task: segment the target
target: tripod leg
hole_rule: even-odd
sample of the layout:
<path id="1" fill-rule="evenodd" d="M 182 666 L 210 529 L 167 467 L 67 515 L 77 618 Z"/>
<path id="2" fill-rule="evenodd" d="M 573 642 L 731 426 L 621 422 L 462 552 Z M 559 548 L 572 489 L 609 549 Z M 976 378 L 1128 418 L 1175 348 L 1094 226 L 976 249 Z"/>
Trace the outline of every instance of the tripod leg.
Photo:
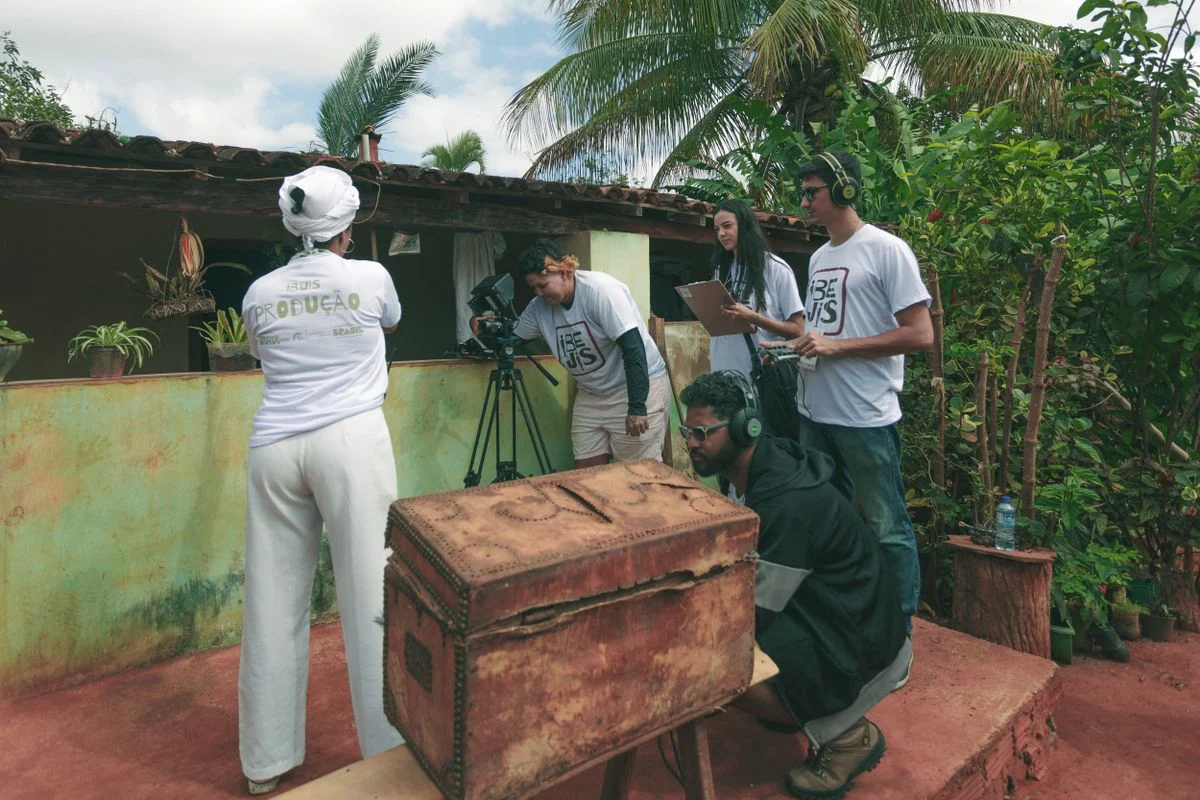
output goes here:
<path id="1" fill-rule="evenodd" d="M 486 462 L 488 449 L 492 435 L 492 430 L 498 418 L 498 404 L 501 384 L 499 370 L 493 370 L 490 374 L 472 449 L 468 472 L 464 479 L 464 487 L 476 486 L 481 482 L 483 466 Z M 486 434 L 483 433 L 485 418 L 488 422 Z M 475 459 L 478 454 L 478 465 Z M 500 432 L 497 430 L 497 440 Z"/>
<path id="2" fill-rule="evenodd" d="M 544 475 L 554 471 L 550 459 L 547 447 L 541 433 L 527 388 L 519 371 L 514 369 L 514 395 L 519 404 L 526 428 L 530 435 L 531 442 L 540 470 Z"/>

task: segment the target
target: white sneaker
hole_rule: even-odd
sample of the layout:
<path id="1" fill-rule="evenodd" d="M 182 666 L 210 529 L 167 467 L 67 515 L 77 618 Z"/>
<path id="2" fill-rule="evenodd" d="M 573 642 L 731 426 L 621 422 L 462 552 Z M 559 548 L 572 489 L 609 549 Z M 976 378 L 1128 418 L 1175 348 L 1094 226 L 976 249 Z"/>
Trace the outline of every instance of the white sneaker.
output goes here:
<path id="1" fill-rule="evenodd" d="M 252 779 L 247 779 L 248 785 L 248 791 L 250 795 L 261 795 L 269 793 L 275 790 L 279 785 L 282 776 L 277 776 L 268 780 L 259 782 Z"/>

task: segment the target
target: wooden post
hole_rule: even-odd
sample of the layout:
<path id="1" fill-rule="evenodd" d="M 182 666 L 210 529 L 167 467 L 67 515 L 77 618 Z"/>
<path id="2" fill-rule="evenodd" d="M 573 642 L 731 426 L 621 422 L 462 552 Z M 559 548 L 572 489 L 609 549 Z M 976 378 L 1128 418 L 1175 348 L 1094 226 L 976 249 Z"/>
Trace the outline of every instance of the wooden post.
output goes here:
<path id="1" fill-rule="evenodd" d="M 1031 394 L 1024 443 L 1020 514 L 1030 519 L 1035 517 L 1034 497 L 1036 482 L 1036 465 L 1039 429 L 1042 415 L 1045 391 L 1045 368 L 1047 363 L 1051 321 L 1055 292 L 1066 250 L 1061 223 L 1057 230 L 1051 264 L 1045 276 L 1039 313 L 1032 378 L 1030 390 Z"/>
<path id="2" fill-rule="evenodd" d="M 1010 448 L 1013 419 L 1012 411 L 1013 391 L 1015 386 L 1026 319 L 1028 303 L 1030 299 L 1032 290 L 1031 281 L 1027 279 L 1017 306 L 1013 335 L 1011 340 L 1012 350 L 1008 366 L 1006 383 L 1004 388 L 1002 417 L 1003 423 L 1003 432 L 999 435 L 1000 454 L 998 466 L 998 485 L 1001 493 L 1008 494 Z"/>
<path id="3" fill-rule="evenodd" d="M 976 393 L 976 410 L 980 419 L 980 423 L 976 430 L 979 463 L 978 467 L 981 483 L 981 495 L 975 506 L 975 525 L 984 525 L 991 516 L 992 490 L 990 456 L 990 445 L 988 433 L 988 412 L 989 354 L 985 350 L 980 352 Z"/>
<path id="4" fill-rule="evenodd" d="M 950 536 L 949 543 L 955 550 L 953 608 L 953 627 L 957 630 L 1019 651 L 1050 659 L 1050 597 L 1054 551 L 1046 549 L 1007 552 L 972 543 L 968 536 Z"/>
<path id="5" fill-rule="evenodd" d="M 713 781 L 706 730 L 702 719 L 690 722 L 679 729 L 681 767 L 684 781 L 685 800 L 715 800 L 716 796 Z"/>

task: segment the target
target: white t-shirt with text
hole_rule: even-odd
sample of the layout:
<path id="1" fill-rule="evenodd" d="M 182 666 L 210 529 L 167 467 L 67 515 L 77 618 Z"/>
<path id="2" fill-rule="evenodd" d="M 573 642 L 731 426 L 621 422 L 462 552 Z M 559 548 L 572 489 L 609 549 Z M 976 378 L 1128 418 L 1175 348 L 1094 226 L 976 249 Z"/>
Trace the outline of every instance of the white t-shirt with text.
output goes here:
<path id="1" fill-rule="evenodd" d="M 621 350 L 615 341 L 625 332 L 637 328 L 645 348 L 648 373 L 651 379 L 665 373 L 666 367 L 628 288 L 624 283 L 604 273 L 579 270 L 574 273 L 575 287 L 571 308 L 553 305 L 536 296 L 521 314 L 515 329 L 516 335 L 528 340 L 540 335 L 548 342 L 557 359 L 583 390 L 596 394 L 606 394 L 627 389 Z"/>
<path id="2" fill-rule="evenodd" d="M 745 291 L 749 307 L 776 321 L 785 321 L 804 310 L 794 272 L 786 262 L 774 254 L 768 254 L 764 271 L 765 307 L 760 308 L 755 293 L 747 287 Z M 710 371 L 733 370 L 750 377 L 753 364 L 750 351 L 742 334 L 710 337 Z M 735 298 L 741 296 L 743 291 L 744 271 L 736 262 L 730 270 L 729 291 Z M 765 341 L 777 341 L 781 338 L 759 327 L 752 335 L 755 345 Z M 713 274 L 713 280 L 720 280 L 719 268 Z"/>
<path id="3" fill-rule="evenodd" d="M 252 283 L 243 302 L 243 313 L 253 354 L 261 361 L 266 383 L 262 404 L 254 419 L 250 447 L 266 445 L 300 433 L 311 431 L 380 406 L 388 385 L 383 327 L 394 327 L 401 319 L 401 308 L 390 273 L 378 262 L 345 259 L 327 251 L 300 256 Z"/>
<path id="4" fill-rule="evenodd" d="M 874 336 L 899 327 L 894 314 L 918 303 L 930 304 L 931 296 L 922 281 L 914 252 L 903 240 L 874 226 L 864 224 L 849 240 L 836 247 L 827 242 L 811 256 L 805 311 L 805 326 L 832 338 L 862 338 Z M 875 358 L 819 357 L 816 370 L 801 370 L 797 401 L 800 412 L 815 422 L 853 427 L 879 427 L 895 423 L 902 417 L 897 393 L 903 388 L 904 355 Z"/>

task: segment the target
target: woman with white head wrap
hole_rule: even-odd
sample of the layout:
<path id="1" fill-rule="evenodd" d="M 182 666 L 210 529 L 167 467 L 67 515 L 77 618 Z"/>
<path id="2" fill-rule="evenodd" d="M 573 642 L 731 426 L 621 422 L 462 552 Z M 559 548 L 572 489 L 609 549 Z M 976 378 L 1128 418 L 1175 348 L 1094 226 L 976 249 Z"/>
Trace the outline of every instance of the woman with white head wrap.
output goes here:
<path id="1" fill-rule="evenodd" d="M 311 591 L 323 527 L 330 543 L 356 727 L 364 758 L 403 743 L 385 716 L 382 703 L 382 638 L 383 572 L 387 556 L 382 537 L 389 505 L 398 493 L 391 439 L 381 408 L 388 381 L 384 337 L 400 321 L 401 309 L 391 276 L 380 263 L 343 258 L 352 245 L 351 226 L 360 201 L 349 174 L 321 165 L 285 179 L 278 195 L 285 229 L 301 238 L 303 249 L 289 263 L 256 280 L 245 296 L 243 311 L 252 351 L 262 364 L 266 387 L 250 440 L 245 573 L 245 613 L 239 679 L 240 761 L 252 795 L 273 791 L 283 773 L 303 763 Z"/>

